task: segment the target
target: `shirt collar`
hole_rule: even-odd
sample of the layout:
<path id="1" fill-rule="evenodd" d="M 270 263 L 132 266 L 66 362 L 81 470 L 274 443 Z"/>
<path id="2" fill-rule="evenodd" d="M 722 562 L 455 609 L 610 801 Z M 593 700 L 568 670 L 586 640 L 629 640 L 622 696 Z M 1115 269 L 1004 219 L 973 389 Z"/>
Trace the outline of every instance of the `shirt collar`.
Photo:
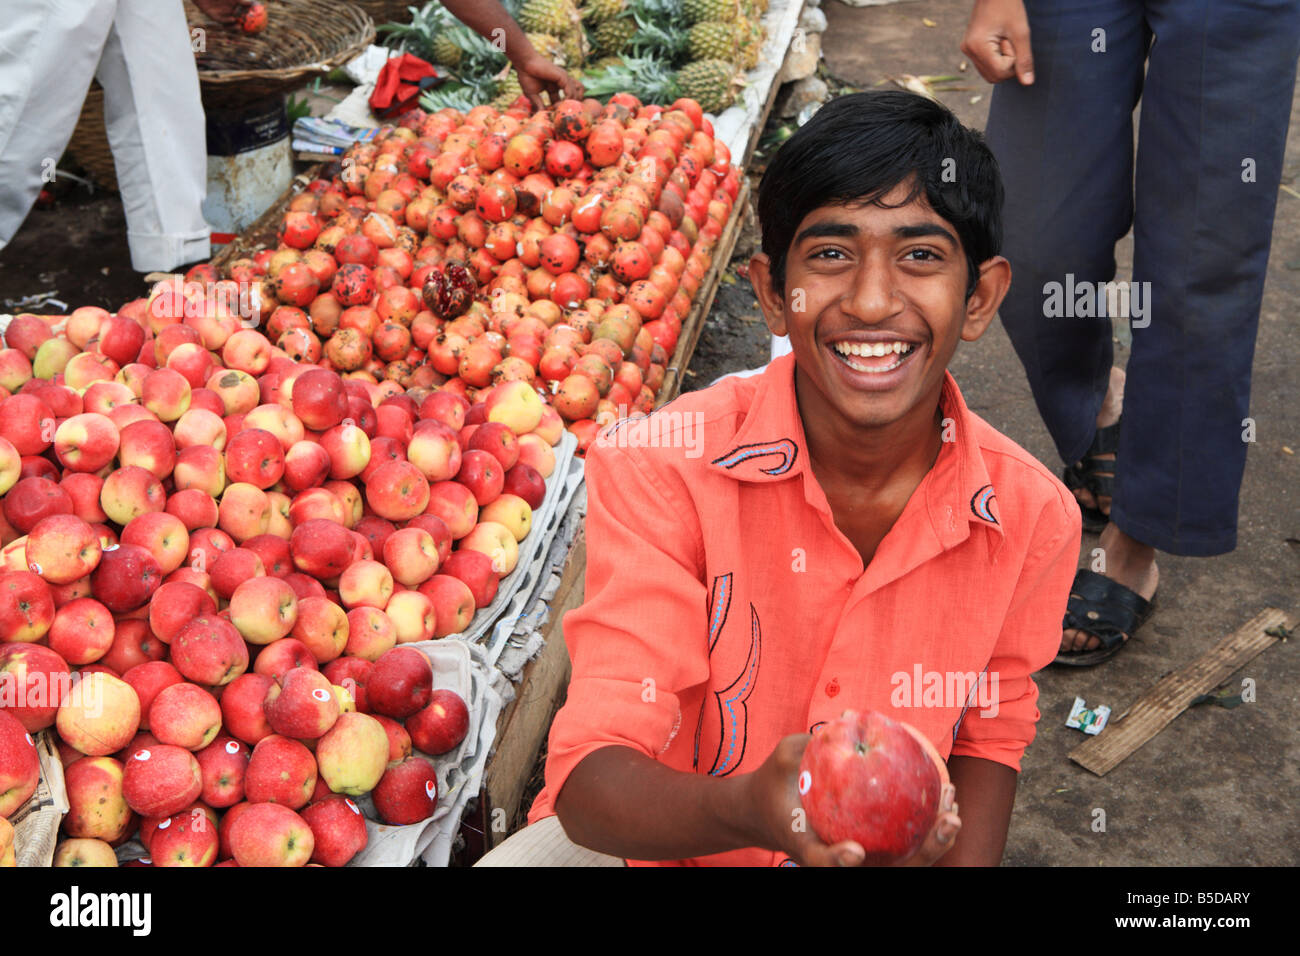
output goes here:
<path id="1" fill-rule="evenodd" d="M 968 536 L 971 523 L 991 529 L 1001 539 L 1004 533 L 998 514 L 996 495 L 977 438 L 978 419 L 970 412 L 953 376 L 946 370 L 940 400 L 945 442 L 932 470 L 923 483 L 926 509 L 938 537 L 949 547 Z M 796 399 L 794 381 L 795 357 L 791 353 L 774 360 L 756 380 L 757 385 L 748 413 L 720 455 L 712 458 L 711 467 L 737 480 L 760 483 L 782 481 L 805 473 L 809 467 L 806 438 Z"/>

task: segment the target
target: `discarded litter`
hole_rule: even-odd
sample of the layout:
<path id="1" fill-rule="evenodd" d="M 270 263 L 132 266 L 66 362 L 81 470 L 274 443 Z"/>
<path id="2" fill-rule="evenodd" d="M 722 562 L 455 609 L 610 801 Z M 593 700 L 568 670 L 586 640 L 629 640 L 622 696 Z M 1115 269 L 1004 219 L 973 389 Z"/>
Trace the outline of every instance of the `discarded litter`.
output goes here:
<path id="1" fill-rule="evenodd" d="M 1105 705 L 1099 705 L 1092 709 L 1088 709 L 1083 698 L 1076 696 L 1065 726 L 1081 730 L 1085 733 L 1094 736 L 1100 733 L 1107 723 L 1112 709 Z"/>

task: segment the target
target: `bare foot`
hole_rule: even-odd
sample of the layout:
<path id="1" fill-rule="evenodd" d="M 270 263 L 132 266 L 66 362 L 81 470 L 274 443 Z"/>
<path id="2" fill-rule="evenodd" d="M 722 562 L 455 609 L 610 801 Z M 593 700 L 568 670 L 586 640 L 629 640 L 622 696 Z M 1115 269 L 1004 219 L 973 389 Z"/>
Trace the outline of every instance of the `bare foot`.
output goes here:
<path id="1" fill-rule="evenodd" d="M 1126 376 L 1124 370 L 1112 366 L 1107 392 L 1096 420 L 1098 429 L 1113 425 L 1119 421 L 1122 413 L 1124 388 Z M 1103 495 L 1099 500 L 1086 488 L 1074 489 L 1074 494 L 1082 507 L 1097 508 L 1105 515 L 1109 515 L 1111 506 L 1111 498 Z M 1112 452 L 1095 456 L 1094 461 L 1114 461 L 1115 456 Z M 1104 473 L 1113 476 L 1113 471 Z"/>
<path id="2" fill-rule="evenodd" d="M 1156 592 L 1159 576 L 1154 549 L 1128 536 L 1110 522 L 1101 534 L 1099 544 L 1103 553 L 1104 564 L 1097 571 L 1133 591 L 1149 601 Z M 1102 646 L 1099 639 L 1082 631 L 1069 629 L 1063 631 L 1060 652 L 1093 650 Z M 1132 635 L 1124 634 L 1125 642 Z"/>

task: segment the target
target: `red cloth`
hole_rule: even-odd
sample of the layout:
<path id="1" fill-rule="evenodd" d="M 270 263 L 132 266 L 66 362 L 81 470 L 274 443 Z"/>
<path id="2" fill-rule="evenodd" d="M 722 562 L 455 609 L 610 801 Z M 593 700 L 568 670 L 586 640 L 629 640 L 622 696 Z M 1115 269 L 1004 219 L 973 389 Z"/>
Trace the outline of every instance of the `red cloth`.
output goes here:
<path id="1" fill-rule="evenodd" d="M 426 78 L 439 76 L 437 68 L 429 63 L 409 53 L 389 59 L 379 73 L 374 90 L 368 102 L 376 115 L 403 111 L 414 105 L 421 91 L 420 81 Z"/>

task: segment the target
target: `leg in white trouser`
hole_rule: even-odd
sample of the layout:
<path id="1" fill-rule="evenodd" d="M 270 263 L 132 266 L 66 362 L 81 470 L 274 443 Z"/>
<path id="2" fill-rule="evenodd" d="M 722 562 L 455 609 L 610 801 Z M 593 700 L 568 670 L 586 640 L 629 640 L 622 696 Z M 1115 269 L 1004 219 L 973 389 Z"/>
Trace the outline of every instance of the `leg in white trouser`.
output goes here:
<path id="1" fill-rule="evenodd" d="M 26 218 L 46 181 L 42 174 L 52 170 L 70 140 L 113 19 L 116 0 L 29 0 L 5 4 L 0 29 L 0 249 L 7 245 Z"/>
<path id="2" fill-rule="evenodd" d="M 182 2 L 175 0 L 118 0 L 117 13 L 106 41 L 97 76 L 105 91 L 105 119 L 128 225 L 128 240 L 133 266 L 138 271 L 165 271 L 209 256 L 210 230 L 200 210 L 206 191 L 206 135 L 197 74 Z"/>

